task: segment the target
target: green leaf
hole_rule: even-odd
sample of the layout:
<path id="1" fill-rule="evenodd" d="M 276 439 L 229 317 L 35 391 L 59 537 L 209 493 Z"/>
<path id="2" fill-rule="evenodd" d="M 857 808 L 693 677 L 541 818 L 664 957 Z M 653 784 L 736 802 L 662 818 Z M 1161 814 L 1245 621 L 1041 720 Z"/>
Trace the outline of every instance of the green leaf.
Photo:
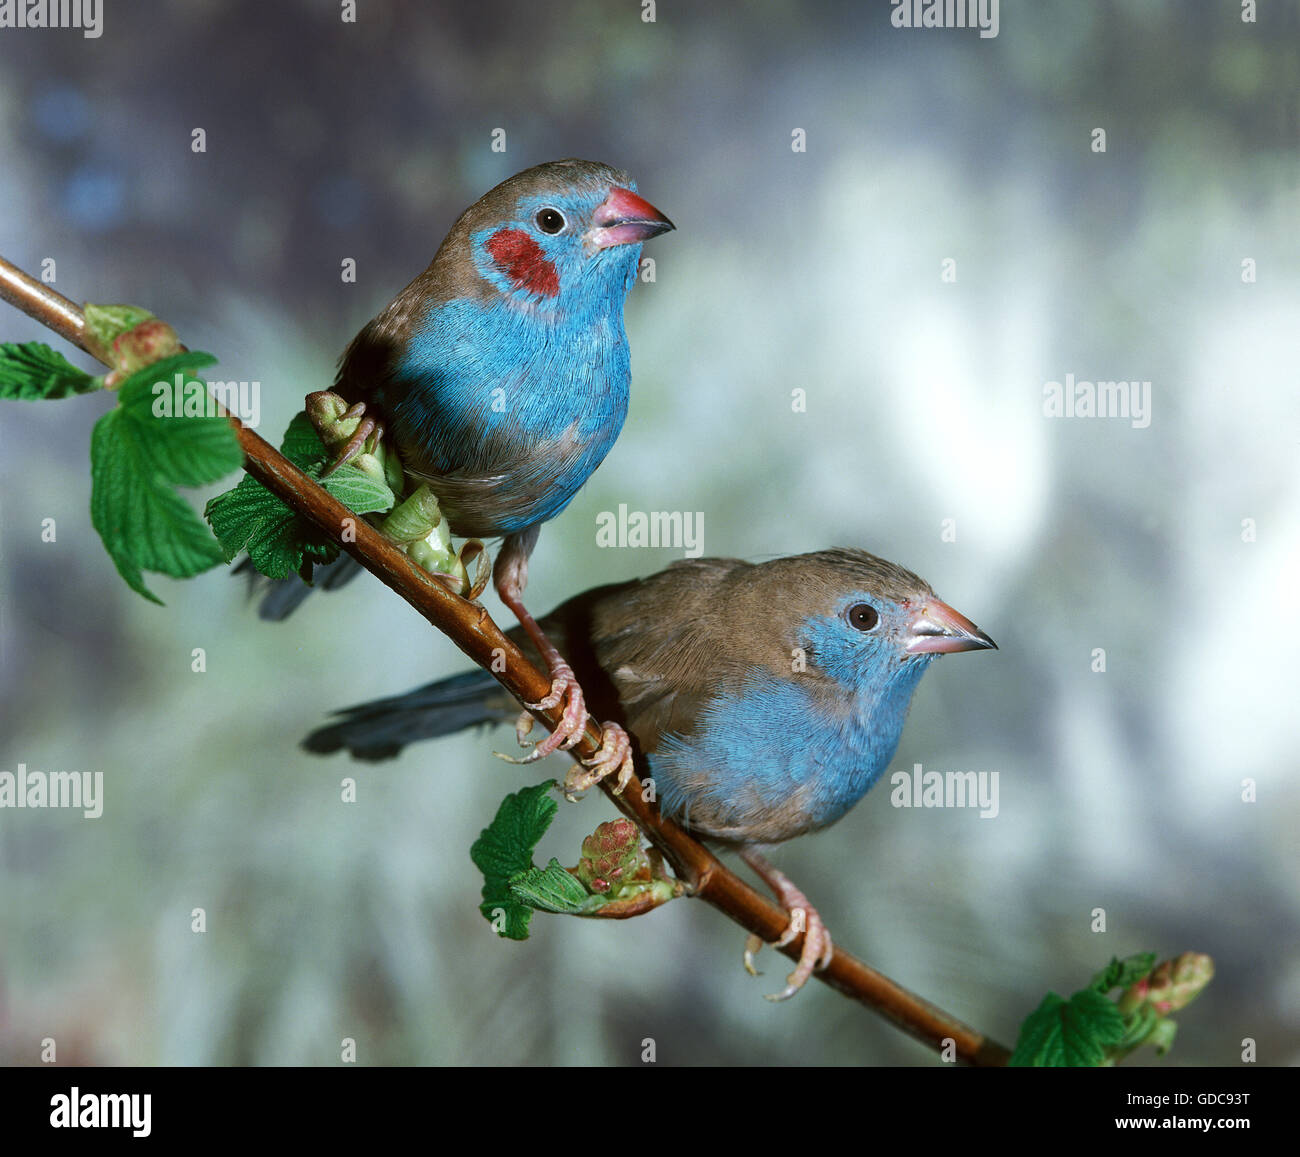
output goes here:
<path id="1" fill-rule="evenodd" d="M 301 525 L 305 520 L 251 476 L 245 476 L 236 487 L 210 500 L 204 513 L 215 534 L 226 562 L 231 562 L 240 551 L 247 551 L 252 565 L 261 573 L 275 579 L 283 579 L 301 571 L 305 563 L 326 563 L 336 558 L 340 550 L 309 525 L 305 531 Z"/>
<path id="2" fill-rule="evenodd" d="M 1150 1004 L 1142 1004 L 1131 1014 L 1124 1018 L 1124 1035 L 1118 1043 L 1118 1049 L 1122 1051 L 1134 1049 L 1148 1038 L 1160 1020 L 1159 1015 Z"/>
<path id="3" fill-rule="evenodd" d="M 59 353 L 42 342 L 18 343 L 0 343 L 0 399 L 29 400 L 56 399 L 95 391 L 102 386 L 101 380 L 78 369 Z"/>
<path id="4" fill-rule="evenodd" d="M 549 793 L 555 780 L 548 780 L 507 796 L 502 802 L 492 822 L 482 833 L 471 849 L 471 858 L 484 874 L 500 875 L 509 878 L 531 867 L 533 851 L 549 827 L 559 807 Z"/>
<path id="5" fill-rule="evenodd" d="M 1088 988 L 1074 994 L 1068 1002 L 1055 993 L 1049 993 L 1037 1009 L 1023 1021 L 1015 1050 L 1009 1062 L 1010 1066 L 1027 1067 L 1101 1066 L 1107 1060 L 1107 1049 L 1118 1044 L 1126 1035 L 1124 1019 L 1113 1002 L 1094 989 Z"/>
<path id="6" fill-rule="evenodd" d="M 1052 1049 L 1059 1046 L 1061 1032 L 1060 1011 L 1066 1004 L 1063 998 L 1050 991 L 1037 1008 L 1022 1022 L 1016 1046 L 1008 1063 L 1010 1067 L 1044 1066 L 1054 1063 L 1047 1058 Z"/>
<path id="7" fill-rule="evenodd" d="M 211 354 L 193 350 L 158 362 L 126 379 L 119 391 L 119 405 L 98 420 L 91 438 L 91 520 L 121 576 L 133 590 L 154 602 L 162 603 L 145 585 L 142 572 L 148 570 L 179 578 L 191 577 L 223 562 L 222 551 L 201 519 L 173 489 L 175 485 L 194 486 L 210 482 L 238 468 L 243 459 L 236 433 L 224 417 L 170 416 L 173 394 L 161 391 L 155 398 L 155 383 L 161 381 L 170 389 L 177 373 L 183 383 L 196 382 L 190 370 L 217 361 Z"/>
<path id="8" fill-rule="evenodd" d="M 280 451 L 292 462 L 315 480 L 320 481 L 327 491 L 357 514 L 377 513 L 389 510 L 395 504 L 396 496 L 387 485 L 349 464 L 340 467 L 322 481 L 320 475 L 327 461 L 327 452 L 305 412 L 300 412 L 291 422 L 285 434 Z M 304 518 L 303 523 L 310 527 L 310 523 Z"/>
<path id="9" fill-rule="evenodd" d="M 1148 974 L 1156 963 L 1158 953 L 1151 952 L 1132 955 L 1124 959 L 1112 958 L 1108 965 L 1092 977 L 1087 987 L 1102 994 L 1106 994 L 1116 987 L 1127 988 L 1136 983 Z"/>
<path id="10" fill-rule="evenodd" d="M 532 866 L 510 879 L 509 888 L 515 899 L 531 908 L 562 914 L 576 914 L 589 908 L 593 899 L 579 880 L 562 866 L 557 859 L 552 858 L 545 869 Z"/>
<path id="11" fill-rule="evenodd" d="M 285 433 L 280 449 L 287 458 L 305 472 L 309 472 L 311 467 L 322 467 L 326 459 L 326 450 L 310 420 L 305 412 L 299 412 L 292 420 Z"/>
<path id="12" fill-rule="evenodd" d="M 228 563 L 242 550 L 248 553 L 251 564 L 261 573 L 277 580 L 296 574 L 309 574 L 313 564 L 331 562 L 340 552 L 336 542 L 249 475 L 244 477 L 236 487 L 212 499 L 204 511 Z M 392 490 L 351 465 L 344 465 L 321 482 L 326 490 L 358 515 L 389 510 L 396 500 Z M 326 461 L 326 450 L 304 412 L 293 418 L 282 442 L 281 453 L 318 482 Z"/>
<path id="13" fill-rule="evenodd" d="M 161 476 L 175 485 L 194 487 L 213 482 L 241 467 L 244 458 L 236 433 L 203 382 L 191 371 L 218 361 L 213 355 L 198 351 L 189 351 L 160 360 L 128 377 L 118 390 L 120 406 L 126 416 L 148 432 L 154 465 Z"/>
<path id="14" fill-rule="evenodd" d="M 197 515 L 156 472 L 148 441 L 119 407 L 101 417 L 93 430 L 91 445 L 92 492 L 91 497 L 91 520 L 122 577 L 137 592 L 156 603 L 162 603 L 145 585 L 140 571 L 147 569 L 179 578 L 191 577 L 222 562 L 221 550 Z"/>
<path id="15" fill-rule="evenodd" d="M 323 480 L 322 484 L 327 491 L 355 513 L 363 514 L 387 511 L 395 504 L 395 494 L 385 483 L 378 481 L 355 467 L 345 464 Z M 319 471 L 311 475 L 319 481 Z"/>
<path id="16" fill-rule="evenodd" d="M 480 912 L 492 923 L 500 912 L 504 916 L 504 927 L 499 930 L 502 936 L 518 940 L 527 939 L 532 908 L 518 900 L 511 891 L 510 882 L 533 867 L 532 858 L 534 849 L 551 824 L 558 806 L 548 794 L 555 782 L 548 780 L 510 795 L 503 800 L 491 824 L 484 829 L 470 849 L 471 858 L 484 876 Z"/>

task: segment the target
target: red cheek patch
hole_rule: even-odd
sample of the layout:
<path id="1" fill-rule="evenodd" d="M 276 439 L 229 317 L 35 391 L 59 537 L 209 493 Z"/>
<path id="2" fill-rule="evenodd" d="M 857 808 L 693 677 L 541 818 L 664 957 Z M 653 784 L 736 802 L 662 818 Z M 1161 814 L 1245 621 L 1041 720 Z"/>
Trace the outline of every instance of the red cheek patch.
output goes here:
<path id="1" fill-rule="evenodd" d="M 559 291 L 559 280 L 554 264 L 546 258 L 540 246 L 521 229 L 502 229 L 493 234 L 484 246 L 496 265 L 514 286 L 527 292 L 544 296 L 556 296 Z"/>

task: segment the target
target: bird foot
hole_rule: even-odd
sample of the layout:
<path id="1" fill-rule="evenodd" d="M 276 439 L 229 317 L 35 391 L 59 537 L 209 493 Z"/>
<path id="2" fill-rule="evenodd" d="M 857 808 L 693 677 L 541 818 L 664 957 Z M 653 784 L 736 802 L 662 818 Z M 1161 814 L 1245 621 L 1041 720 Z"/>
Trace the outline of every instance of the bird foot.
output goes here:
<path id="1" fill-rule="evenodd" d="M 562 659 L 557 659 L 551 666 L 552 683 L 548 695 L 535 703 L 526 704 L 531 711 L 553 709 L 563 703 L 563 710 L 560 721 L 550 735 L 535 745 L 532 753 L 526 758 L 530 762 L 543 758 L 557 750 L 568 750 L 580 742 L 589 717 L 581 688 L 570 666 Z M 527 746 L 526 736 L 532 727 L 535 718 L 526 710 L 521 715 L 516 725 L 516 736 L 521 746 Z"/>
<path id="2" fill-rule="evenodd" d="M 531 711 L 552 709 L 563 703 L 564 709 L 558 725 L 545 739 L 532 745 L 532 750 L 524 757 L 511 757 L 497 752 L 498 757 L 515 764 L 531 764 L 559 750 L 570 750 L 581 741 L 590 717 L 581 688 L 571 668 L 562 658 L 551 664 L 552 684 L 547 696 L 535 703 L 528 704 L 529 710 L 522 712 L 516 723 L 516 737 L 521 747 L 529 746 L 528 736 L 536 721 Z M 617 794 L 623 792 L 633 773 L 630 740 L 625 730 L 617 724 L 609 723 L 602 726 L 602 745 L 594 757 L 583 761 L 567 774 L 563 787 L 566 798 L 572 801 L 576 799 L 575 793 L 587 790 L 612 773 L 618 772 Z"/>
<path id="3" fill-rule="evenodd" d="M 634 771 L 629 737 L 626 731 L 617 723 L 607 722 L 602 725 L 602 743 L 596 755 L 571 769 L 564 782 L 565 797 L 571 801 L 576 799 L 576 793 L 586 791 L 611 774 L 617 773 L 618 779 L 612 794 L 621 795 L 630 781 Z"/>
<path id="4" fill-rule="evenodd" d="M 815 971 L 821 971 L 830 965 L 833 954 L 832 939 L 819 914 L 799 889 L 781 873 L 765 864 L 769 871 L 760 873 L 773 889 L 790 917 L 790 922 L 773 947 L 783 948 L 802 934 L 804 939 L 796 969 L 788 975 L 786 987 L 777 993 L 765 994 L 766 999 L 773 1001 L 787 1000 L 800 990 Z M 756 935 L 749 935 L 744 952 L 744 968 L 753 976 L 760 975 L 753 962 L 764 941 Z"/>
<path id="5" fill-rule="evenodd" d="M 384 433 L 384 427 L 378 418 L 367 416 L 365 402 L 357 402 L 349 407 L 345 400 L 331 391 L 319 391 L 306 396 L 306 412 L 326 448 L 333 456 L 321 472 L 321 478 L 326 477 L 363 452 L 375 453 Z"/>

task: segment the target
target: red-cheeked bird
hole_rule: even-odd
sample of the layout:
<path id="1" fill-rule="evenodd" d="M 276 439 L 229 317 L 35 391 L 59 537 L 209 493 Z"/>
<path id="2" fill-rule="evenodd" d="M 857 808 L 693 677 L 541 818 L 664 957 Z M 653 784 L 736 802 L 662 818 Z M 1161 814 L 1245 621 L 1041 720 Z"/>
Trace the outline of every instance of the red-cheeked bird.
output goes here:
<path id="1" fill-rule="evenodd" d="M 628 174 L 601 163 L 570 159 L 541 164 L 512 176 L 485 194 L 456 220 L 427 269 L 358 333 L 342 357 L 333 391 L 351 404 L 364 436 L 377 432 L 398 451 L 407 476 L 432 488 L 453 535 L 469 538 L 503 537 L 493 572 L 495 589 L 522 626 L 552 676 L 550 695 L 533 708 L 563 707 L 561 724 L 527 759 L 577 744 L 589 718 L 582 689 L 571 667 L 522 603 L 529 563 L 541 524 L 561 513 L 610 450 L 624 423 L 629 400 L 630 362 L 623 318 L 624 300 L 637 278 L 642 242 L 673 228 L 672 222 L 641 196 Z M 616 725 L 605 730 L 606 744 L 571 786 L 580 789 L 617 770 L 623 782 L 631 772 L 627 734 Z M 262 606 L 263 617 L 282 618 L 303 595 L 275 592 Z M 521 743 L 533 717 L 525 713 L 518 722 Z M 340 578 L 325 574 L 323 586 L 340 586 Z"/>

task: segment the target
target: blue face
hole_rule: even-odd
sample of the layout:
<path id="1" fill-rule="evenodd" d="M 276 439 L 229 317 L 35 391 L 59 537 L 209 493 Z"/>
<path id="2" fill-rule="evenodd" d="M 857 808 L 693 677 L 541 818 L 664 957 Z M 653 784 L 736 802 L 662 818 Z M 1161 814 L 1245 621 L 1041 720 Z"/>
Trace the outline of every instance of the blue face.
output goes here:
<path id="1" fill-rule="evenodd" d="M 542 312 L 562 312 L 567 320 L 596 316 L 619 307 L 635 281 L 642 246 L 638 243 L 597 247 L 590 239 L 594 215 L 608 195 L 608 190 L 584 191 L 571 190 L 521 196 L 510 219 L 471 234 L 472 254 L 477 271 L 509 299 Z"/>
<path id="2" fill-rule="evenodd" d="M 910 629 L 917 608 L 909 599 L 899 602 L 860 590 L 841 597 L 832 614 L 806 619 L 797 639 L 807 652 L 809 665 L 832 679 L 856 698 L 864 698 L 879 707 L 888 704 L 901 692 L 907 700 L 935 656 L 931 654 L 908 654 L 907 647 L 914 637 Z"/>

